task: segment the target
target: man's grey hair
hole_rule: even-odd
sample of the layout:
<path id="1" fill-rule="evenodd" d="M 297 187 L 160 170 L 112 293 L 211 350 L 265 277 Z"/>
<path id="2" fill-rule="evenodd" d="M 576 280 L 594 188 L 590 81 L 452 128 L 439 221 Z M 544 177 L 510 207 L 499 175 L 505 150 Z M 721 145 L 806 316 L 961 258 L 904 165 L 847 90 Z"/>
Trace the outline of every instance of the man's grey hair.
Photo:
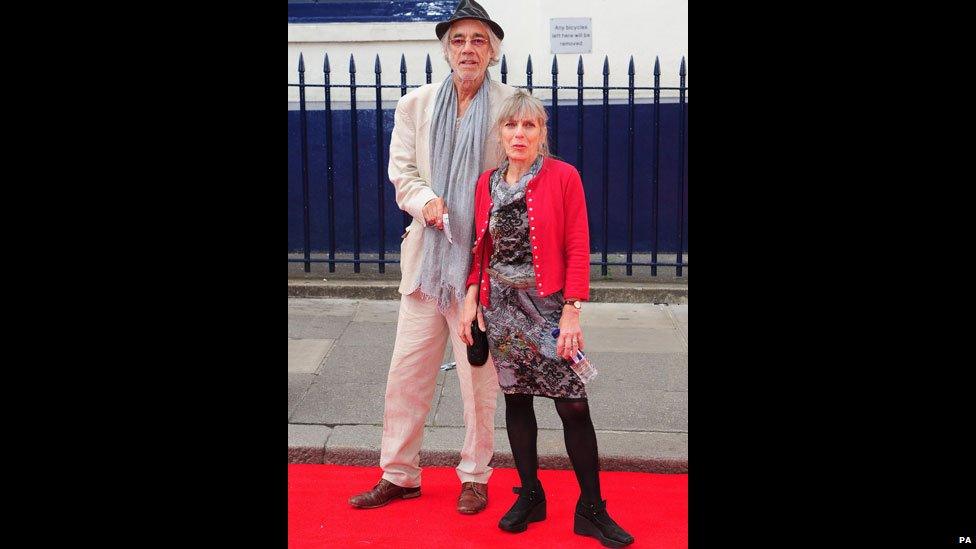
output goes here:
<path id="1" fill-rule="evenodd" d="M 487 33 L 493 54 L 487 66 L 493 66 L 498 64 L 501 57 L 501 44 L 502 40 L 498 38 L 488 25 L 482 21 L 478 20 L 474 20 L 483 25 Z M 450 56 L 449 58 L 451 30 L 453 25 L 444 33 L 440 40 L 445 61 L 450 65 Z"/>

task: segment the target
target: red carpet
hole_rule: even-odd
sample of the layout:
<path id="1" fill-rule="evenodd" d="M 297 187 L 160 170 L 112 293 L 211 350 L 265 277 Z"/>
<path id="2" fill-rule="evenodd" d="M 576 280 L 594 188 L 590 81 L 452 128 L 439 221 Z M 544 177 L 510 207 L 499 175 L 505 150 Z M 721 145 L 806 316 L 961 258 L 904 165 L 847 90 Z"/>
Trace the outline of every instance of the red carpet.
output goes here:
<path id="1" fill-rule="evenodd" d="M 598 540 L 573 534 L 573 513 L 579 490 L 574 474 L 568 470 L 540 470 L 539 476 L 547 495 L 547 520 L 531 524 L 526 532 L 513 534 L 500 530 L 496 524 L 517 497 L 510 488 L 519 484 L 516 470 L 495 468 L 489 484 L 489 504 L 485 511 L 474 515 L 462 515 L 455 510 L 460 484 L 453 468 L 424 468 L 422 496 L 415 499 L 394 501 L 384 507 L 368 510 L 353 509 L 346 501 L 351 495 L 371 488 L 379 479 L 382 471 L 377 467 L 291 464 L 289 468 L 288 493 L 288 536 L 290 549 L 333 547 L 443 547 L 447 548 L 508 547 L 554 548 L 559 547 L 603 548 Z M 623 472 L 601 472 L 601 486 L 611 516 L 636 538 L 630 548 L 687 548 L 688 476 Z"/>

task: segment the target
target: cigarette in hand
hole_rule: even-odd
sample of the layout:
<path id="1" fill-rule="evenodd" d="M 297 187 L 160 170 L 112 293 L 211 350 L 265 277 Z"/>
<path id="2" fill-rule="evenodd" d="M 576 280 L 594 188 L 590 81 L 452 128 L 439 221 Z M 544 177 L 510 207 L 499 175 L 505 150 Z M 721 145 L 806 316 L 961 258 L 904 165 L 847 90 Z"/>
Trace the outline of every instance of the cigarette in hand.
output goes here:
<path id="1" fill-rule="evenodd" d="M 450 243 L 453 244 L 452 233 L 451 235 L 449 220 L 449 214 L 444 212 L 443 217 L 443 221 L 444 231 L 445 235 Z"/>

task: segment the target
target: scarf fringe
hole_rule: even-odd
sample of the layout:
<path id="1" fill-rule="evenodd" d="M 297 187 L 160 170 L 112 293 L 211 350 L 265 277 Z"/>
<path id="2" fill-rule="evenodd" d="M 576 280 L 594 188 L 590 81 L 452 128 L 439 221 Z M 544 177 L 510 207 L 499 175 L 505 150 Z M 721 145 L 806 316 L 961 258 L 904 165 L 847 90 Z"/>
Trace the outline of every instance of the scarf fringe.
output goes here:
<path id="1" fill-rule="evenodd" d="M 466 295 L 466 290 L 461 290 L 448 284 L 444 284 L 437 291 L 438 295 L 434 295 L 427 289 L 422 286 L 418 289 L 420 293 L 420 297 L 426 302 L 436 302 L 438 312 L 445 314 L 448 312 L 454 303 L 462 303 Z"/>

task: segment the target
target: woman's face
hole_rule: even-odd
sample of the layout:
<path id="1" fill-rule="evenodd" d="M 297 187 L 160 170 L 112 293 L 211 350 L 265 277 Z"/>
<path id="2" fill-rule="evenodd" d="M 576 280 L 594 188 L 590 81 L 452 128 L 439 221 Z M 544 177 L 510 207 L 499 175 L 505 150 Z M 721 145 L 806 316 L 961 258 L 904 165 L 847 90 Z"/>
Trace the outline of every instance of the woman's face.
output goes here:
<path id="1" fill-rule="evenodd" d="M 526 117 L 515 117 L 501 123 L 500 132 L 501 138 L 507 156 L 510 162 L 514 161 L 518 162 L 533 161 L 537 158 L 544 131 L 544 127 L 539 119 Z"/>

